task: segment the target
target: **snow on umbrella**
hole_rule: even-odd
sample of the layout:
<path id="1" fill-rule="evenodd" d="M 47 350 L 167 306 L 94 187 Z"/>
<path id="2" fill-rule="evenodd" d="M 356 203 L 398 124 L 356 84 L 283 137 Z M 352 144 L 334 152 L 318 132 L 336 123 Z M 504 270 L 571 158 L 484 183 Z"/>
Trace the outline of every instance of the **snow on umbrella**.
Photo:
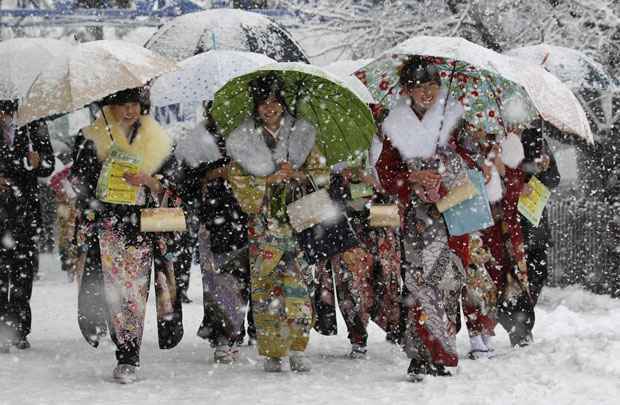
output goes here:
<path id="1" fill-rule="evenodd" d="M 604 67 L 583 53 L 577 50 L 569 48 L 544 44 L 539 45 L 516 48 L 506 52 L 507 55 L 515 57 L 531 63 L 540 65 L 545 69 L 556 76 L 564 83 L 572 89 L 577 89 L 584 87 L 601 90 L 609 88 L 613 85 L 612 80 L 606 71 Z"/>
<path id="2" fill-rule="evenodd" d="M 18 111 L 18 121 L 20 125 L 34 120 L 66 113 L 74 111 L 114 93 L 122 90 L 144 86 L 147 82 L 160 75 L 179 69 L 176 63 L 142 47 L 121 41 L 111 40 L 103 40 L 85 43 L 74 47 L 68 52 L 53 59 L 32 85 L 24 101 Z"/>
<path id="3" fill-rule="evenodd" d="M 451 88 L 453 93 L 465 107 L 465 119 L 489 132 L 497 132 L 503 129 L 504 124 L 501 119 L 501 104 L 509 99 L 520 100 L 525 114 L 517 114 L 531 118 L 535 111 L 560 130 L 575 134 L 592 143 L 592 134 L 584 111 L 572 92 L 554 76 L 538 66 L 528 64 L 519 60 L 493 51 L 458 37 L 439 37 L 421 36 L 412 38 L 389 50 L 369 64 L 356 72 L 356 76 L 368 86 L 374 97 L 389 106 L 393 104 L 399 95 L 398 78 L 398 69 L 406 58 L 415 55 L 425 57 L 434 62 L 440 70 L 442 82 Z"/>
<path id="4" fill-rule="evenodd" d="M 45 66 L 48 61 L 56 56 L 69 52 L 73 44 L 63 41 L 54 39 L 42 38 L 16 38 L 0 42 L 0 100 L 6 100 L 23 99 L 37 76 Z"/>
<path id="5" fill-rule="evenodd" d="M 278 76 L 283 84 L 283 95 L 293 115 L 297 117 L 302 117 L 317 127 L 317 144 L 330 165 L 343 161 L 356 158 L 370 147 L 371 140 L 376 130 L 372 115 L 367 105 L 338 78 L 318 67 L 300 63 L 279 63 L 262 67 L 250 73 L 233 79 L 216 93 L 212 113 L 220 129 L 226 134 L 238 127 L 246 118 L 251 117 L 254 107 L 249 84 L 256 78 L 270 74 Z"/>
<path id="6" fill-rule="evenodd" d="M 191 104 L 199 103 L 205 100 L 212 100 L 216 91 L 231 79 L 249 72 L 261 66 L 275 63 L 274 60 L 264 55 L 248 52 L 221 50 L 215 50 L 193 56 L 179 63 L 180 69 L 157 78 L 151 87 L 151 103 L 156 106 L 165 106 L 178 103 Z"/>
<path id="7" fill-rule="evenodd" d="M 368 88 L 353 74 L 358 70 L 372 61 L 371 59 L 361 59 L 359 60 L 341 60 L 322 66 L 325 70 L 339 77 L 346 83 L 350 90 L 357 94 L 365 103 L 369 104 L 376 103 Z"/>
<path id="8" fill-rule="evenodd" d="M 146 43 L 145 47 L 177 61 L 185 59 L 199 53 L 217 49 L 239 50 L 264 54 L 273 59 L 280 62 L 286 62 L 299 61 L 308 63 L 308 59 L 300 46 L 286 29 L 271 19 L 263 15 L 242 10 L 232 9 L 213 9 L 200 12 L 187 14 L 176 18 L 162 26 Z"/>

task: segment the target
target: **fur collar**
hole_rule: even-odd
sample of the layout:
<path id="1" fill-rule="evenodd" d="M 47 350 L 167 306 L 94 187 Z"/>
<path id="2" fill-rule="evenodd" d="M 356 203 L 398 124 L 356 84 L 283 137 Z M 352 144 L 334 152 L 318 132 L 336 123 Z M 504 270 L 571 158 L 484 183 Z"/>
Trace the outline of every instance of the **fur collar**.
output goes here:
<path id="1" fill-rule="evenodd" d="M 315 145 L 316 131 L 313 125 L 302 119 L 294 120 L 290 115 L 286 114 L 283 119 L 283 123 L 278 134 L 279 140 L 275 149 L 271 151 L 265 142 L 262 134 L 263 128 L 255 126 L 254 120 L 250 118 L 246 120 L 230 134 L 226 141 L 227 154 L 235 161 L 248 173 L 255 176 L 266 176 L 276 172 L 277 162 L 288 161 L 298 170 L 304 163 Z"/>
<path id="2" fill-rule="evenodd" d="M 202 121 L 191 130 L 189 134 L 179 140 L 175 150 L 175 157 L 180 161 L 185 161 L 189 166 L 196 167 L 203 163 L 210 163 L 222 159 L 223 157 L 216 140 L 215 136 L 206 129 L 205 121 Z"/>
<path id="3" fill-rule="evenodd" d="M 173 142 L 171 138 L 165 131 L 152 117 L 146 115 L 140 116 L 140 126 L 134 141 L 130 144 L 122 132 L 118 123 L 108 107 L 104 107 L 103 111 L 107 120 L 114 143 L 122 150 L 127 153 L 140 157 L 143 161 L 141 169 L 147 174 L 152 175 L 157 172 L 171 155 L 173 146 Z M 94 142 L 98 159 L 102 162 L 107 158 L 110 148 L 112 144 L 112 140 L 106 128 L 105 121 L 101 115 L 94 123 L 82 130 L 85 138 Z"/>
<path id="4" fill-rule="evenodd" d="M 399 152 L 404 160 L 410 160 L 416 158 L 430 158 L 435 154 L 437 146 L 443 146 L 447 145 L 450 135 L 462 117 L 464 112 L 463 106 L 450 95 L 447 99 L 447 105 L 444 116 L 444 105 L 448 90 L 442 89 L 439 94 L 436 102 L 425 114 L 421 121 L 410 107 L 410 101 L 408 97 L 401 97 L 392 111 L 388 115 L 383 124 L 383 132 L 390 140 L 392 144 Z"/>

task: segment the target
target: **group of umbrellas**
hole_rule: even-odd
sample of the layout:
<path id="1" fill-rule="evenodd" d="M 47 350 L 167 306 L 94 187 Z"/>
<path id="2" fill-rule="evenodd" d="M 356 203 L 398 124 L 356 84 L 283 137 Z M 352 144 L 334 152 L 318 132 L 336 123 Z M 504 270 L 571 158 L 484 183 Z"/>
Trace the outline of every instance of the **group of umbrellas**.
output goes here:
<path id="1" fill-rule="evenodd" d="M 0 42 L 0 99 L 20 99 L 17 124 L 22 125 L 34 120 L 59 116 L 82 108 L 118 91 L 150 84 L 152 105 L 163 106 L 178 103 L 198 103 L 213 99 L 212 114 L 222 132 L 226 135 L 253 112 L 250 82 L 258 76 L 269 74 L 278 76 L 283 84 L 283 93 L 292 113 L 313 123 L 317 129 L 319 146 L 330 165 L 349 159 L 369 148 L 376 127 L 369 105 L 375 103 L 390 109 L 399 96 L 398 69 L 407 58 L 415 55 L 423 57 L 438 67 L 442 82 L 465 107 L 465 119 L 488 132 L 501 132 L 510 124 L 505 110 L 516 100 L 526 113 L 524 119 L 531 120 L 539 116 L 561 131 L 579 136 L 589 142 L 594 141 L 585 113 L 569 88 L 540 65 L 495 52 L 460 38 L 448 37 L 415 37 L 386 51 L 376 59 L 335 63 L 322 68 L 308 64 L 306 56 L 287 31 L 266 17 L 237 10 L 211 10 L 180 17 L 166 24 L 142 47 L 121 41 L 97 41 L 81 44 L 72 44 L 50 39 L 18 39 Z"/>

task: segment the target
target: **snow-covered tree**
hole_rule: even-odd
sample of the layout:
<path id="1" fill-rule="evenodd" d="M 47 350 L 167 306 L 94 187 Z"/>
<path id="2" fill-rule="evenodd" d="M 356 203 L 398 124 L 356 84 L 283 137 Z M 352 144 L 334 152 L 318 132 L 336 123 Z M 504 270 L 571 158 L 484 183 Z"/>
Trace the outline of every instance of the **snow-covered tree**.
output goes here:
<path id="1" fill-rule="evenodd" d="M 620 77 L 618 58 L 620 54 L 620 3 L 616 0 L 312 0 L 308 1 L 290 0 L 281 0 L 281 4 L 298 12 L 305 18 L 308 36 L 323 37 L 327 34 L 337 36 L 338 40 L 319 52 L 354 58 L 372 57 L 386 49 L 412 36 L 419 35 L 436 35 L 461 36 L 497 51 L 543 42 L 582 50 Z"/>

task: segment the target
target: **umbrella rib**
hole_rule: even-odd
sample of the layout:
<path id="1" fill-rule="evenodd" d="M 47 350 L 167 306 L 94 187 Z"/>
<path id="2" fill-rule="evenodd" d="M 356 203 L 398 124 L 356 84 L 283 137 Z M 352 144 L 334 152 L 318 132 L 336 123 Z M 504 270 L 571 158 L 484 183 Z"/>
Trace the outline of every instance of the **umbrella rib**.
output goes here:
<path id="1" fill-rule="evenodd" d="M 312 110 L 316 118 L 317 124 L 319 127 L 320 130 L 323 126 L 321 123 L 321 121 L 319 118 L 319 116 L 315 109 L 313 104 L 309 102 L 309 106 Z M 323 151 L 325 153 L 326 157 L 326 158 L 329 162 L 331 159 L 329 159 L 327 144 L 325 147 Z"/>
<path id="2" fill-rule="evenodd" d="M 327 114 L 331 117 L 332 121 L 334 121 L 340 132 L 341 133 L 343 142 L 346 144 L 347 148 L 351 151 L 353 148 L 349 143 L 344 134 L 345 133 L 342 129 L 338 122 L 334 117 L 329 109 L 326 109 Z M 316 112 L 313 104 L 309 103 L 314 112 L 317 117 L 317 119 L 319 115 Z"/>
<path id="3" fill-rule="evenodd" d="M 337 101 L 336 100 L 332 100 L 329 96 L 332 94 L 326 94 L 327 98 L 331 101 L 328 101 L 336 105 L 344 110 L 346 110 L 344 106 Z M 363 129 L 356 120 L 353 120 L 354 124 L 359 128 L 357 129 L 363 130 Z M 354 108 L 355 106 L 355 102 L 353 106 Z M 356 96 L 354 95 L 354 97 L 358 97 Z M 349 116 L 351 115 L 353 114 L 349 114 Z M 364 112 L 366 112 L 365 110 Z"/>

